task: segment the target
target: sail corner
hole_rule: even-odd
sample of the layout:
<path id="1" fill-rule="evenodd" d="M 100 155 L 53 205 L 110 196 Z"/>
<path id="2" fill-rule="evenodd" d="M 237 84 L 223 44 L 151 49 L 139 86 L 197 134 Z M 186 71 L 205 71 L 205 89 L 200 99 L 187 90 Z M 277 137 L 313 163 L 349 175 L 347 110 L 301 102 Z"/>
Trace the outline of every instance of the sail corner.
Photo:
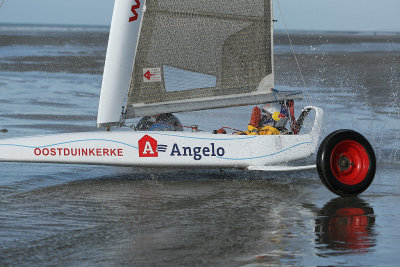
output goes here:
<path id="1" fill-rule="evenodd" d="M 273 72 L 272 74 L 265 76 L 260 82 L 257 88 L 257 92 L 271 93 L 273 92 L 274 84 L 274 77 Z"/>

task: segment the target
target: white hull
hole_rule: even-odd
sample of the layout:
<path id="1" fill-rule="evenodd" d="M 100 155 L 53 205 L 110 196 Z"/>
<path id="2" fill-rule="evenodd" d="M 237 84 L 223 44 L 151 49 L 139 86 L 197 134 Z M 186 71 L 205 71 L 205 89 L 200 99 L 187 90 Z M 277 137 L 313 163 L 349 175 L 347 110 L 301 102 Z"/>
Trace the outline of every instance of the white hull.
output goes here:
<path id="1" fill-rule="evenodd" d="M 320 132 L 322 119 L 322 109 L 312 107 L 317 112 L 313 128 L 310 134 L 290 135 L 264 136 L 219 135 L 197 132 L 145 132 L 129 131 L 69 133 L 22 138 L 4 139 L 0 141 L 0 161 L 84 164 L 152 167 L 223 168 L 245 168 L 251 166 L 279 165 L 291 161 L 305 158 L 312 155 L 316 149 Z"/>

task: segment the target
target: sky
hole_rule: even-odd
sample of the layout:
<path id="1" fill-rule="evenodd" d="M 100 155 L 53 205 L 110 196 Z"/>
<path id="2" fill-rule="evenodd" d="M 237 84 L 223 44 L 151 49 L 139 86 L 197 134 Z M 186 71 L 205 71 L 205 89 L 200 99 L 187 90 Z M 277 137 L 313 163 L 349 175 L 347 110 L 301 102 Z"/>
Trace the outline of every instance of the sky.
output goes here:
<path id="1" fill-rule="evenodd" d="M 400 32 L 400 0 L 279 0 L 280 5 L 285 18 L 288 29 L 293 30 L 349 31 L 385 31 Z M 4 0 L 3 6 L 0 9 L 0 23 L 46 24 L 69 25 L 110 25 L 114 0 L 13 0 Z M 276 3 L 277 0 L 274 0 L 275 11 L 275 17 L 280 21 L 275 24 L 275 29 L 283 29 L 284 27 Z"/>

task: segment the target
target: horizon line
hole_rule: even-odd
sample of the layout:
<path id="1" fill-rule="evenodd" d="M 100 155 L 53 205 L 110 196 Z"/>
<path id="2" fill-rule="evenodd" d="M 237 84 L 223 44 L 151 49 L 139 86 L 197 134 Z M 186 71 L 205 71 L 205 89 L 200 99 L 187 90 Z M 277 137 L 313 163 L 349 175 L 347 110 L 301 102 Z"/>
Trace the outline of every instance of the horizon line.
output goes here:
<path id="1" fill-rule="evenodd" d="M 67 28 L 79 27 L 96 28 L 94 27 L 105 28 L 110 28 L 110 25 L 102 24 L 65 24 L 43 23 L 34 23 L 16 22 L 18 23 L 12 22 L 0 22 L 0 26 L 15 26 L 38 27 L 69 27 Z M 358 33 L 381 34 L 400 35 L 400 30 L 396 31 L 397 30 L 339 30 L 341 29 L 336 30 L 328 29 L 330 30 L 306 29 L 289 29 L 290 32 L 295 33 L 303 33 L 307 32 L 320 33 L 349 33 L 347 34 Z M 277 33 L 285 32 L 285 29 L 278 28 L 280 29 L 274 29 L 274 32 L 279 32 Z"/>

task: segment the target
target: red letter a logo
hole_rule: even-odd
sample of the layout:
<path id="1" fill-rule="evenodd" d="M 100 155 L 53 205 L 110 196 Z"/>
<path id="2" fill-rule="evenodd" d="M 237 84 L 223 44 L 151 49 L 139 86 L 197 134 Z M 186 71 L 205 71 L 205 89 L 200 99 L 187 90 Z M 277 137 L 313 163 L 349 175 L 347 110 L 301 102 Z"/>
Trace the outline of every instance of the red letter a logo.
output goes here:
<path id="1" fill-rule="evenodd" d="M 158 157 L 157 145 L 157 141 L 153 138 L 147 135 L 143 136 L 138 142 L 139 148 L 139 157 Z"/>

